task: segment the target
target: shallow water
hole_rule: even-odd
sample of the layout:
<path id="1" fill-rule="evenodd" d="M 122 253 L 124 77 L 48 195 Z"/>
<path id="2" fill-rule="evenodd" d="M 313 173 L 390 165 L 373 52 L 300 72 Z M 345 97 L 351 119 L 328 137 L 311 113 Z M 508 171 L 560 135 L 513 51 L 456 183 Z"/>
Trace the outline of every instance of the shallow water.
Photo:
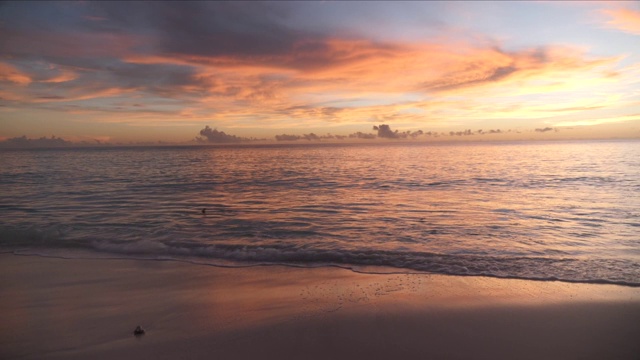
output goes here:
<path id="1" fill-rule="evenodd" d="M 189 259 L 211 262 L 289 263 L 306 266 L 330 264 L 356 268 L 378 266 L 435 273 L 613 283 L 640 286 L 640 141 L 589 142 L 476 143 L 472 144 L 386 144 L 279 146 L 112 148 L 7 151 L 0 152 L 0 246 L 11 251 L 40 251 L 44 248 L 84 249 L 126 256 L 136 256 Z"/>

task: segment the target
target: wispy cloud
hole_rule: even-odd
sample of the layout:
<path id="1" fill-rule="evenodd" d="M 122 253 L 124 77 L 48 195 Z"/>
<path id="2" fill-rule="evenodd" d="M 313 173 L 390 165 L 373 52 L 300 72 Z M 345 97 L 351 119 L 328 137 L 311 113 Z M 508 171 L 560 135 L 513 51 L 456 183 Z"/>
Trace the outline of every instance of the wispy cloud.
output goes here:
<path id="1" fill-rule="evenodd" d="M 11 65 L 3 63 L 0 63 L 0 82 L 11 83 L 21 85 L 27 85 L 32 82 L 32 79 L 25 73 L 21 71 L 15 67 Z"/>
<path id="2" fill-rule="evenodd" d="M 618 8 L 614 9 L 603 9 L 602 13 L 610 19 L 606 23 L 609 27 L 633 34 L 640 35 L 640 10 L 635 10 L 627 8 Z"/>
<path id="3" fill-rule="evenodd" d="M 132 63 L 160 66 L 191 66 L 195 74 L 175 92 L 185 94 L 200 92 L 199 106 L 224 109 L 260 107 L 262 113 L 295 118 L 313 118 L 333 122 L 344 122 L 401 119 L 407 120 L 424 115 L 424 108 L 432 108 L 437 102 L 432 99 L 472 94 L 475 98 L 490 89 L 492 94 L 507 93 L 514 95 L 547 94 L 554 91 L 565 91 L 578 87 L 584 88 L 612 80 L 610 75 L 619 58 L 589 58 L 576 49 L 555 47 L 528 49 L 517 52 L 508 52 L 495 48 L 478 48 L 471 46 L 453 49 L 433 44 L 393 44 L 393 51 L 387 46 L 365 42 L 327 39 L 322 46 L 314 47 L 311 55 L 300 52 L 279 54 L 279 60 L 270 59 L 274 64 L 240 58 L 234 61 L 227 57 L 222 62 L 215 58 L 167 57 L 133 57 L 126 59 Z M 314 57 L 325 59 L 320 65 L 288 66 L 296 63 L 296 58 Z M 344 99 L 372 99 L 371 105 L 356 104 L 351 107 Z M 402 100 L 407 96 L 429 100 Z M 389 103 L 385 105 L 374 105 L 380 101 Z M 352 54 L 345 57 L 340 54 Z"/>
<path id="4" fill-rule="evenodd" d="M 607 117 L 595 118 L 580 120 L 575 120 L 563 121 L 556 123 L 556 126 L 566 127 L 567 126 L 590 126 L 604 124 L 609 124 L 626 122 L 633 121 L 640 121 L 640 114 L 630 114 L 632 115 L 627 115 L 611 117 Z"/>

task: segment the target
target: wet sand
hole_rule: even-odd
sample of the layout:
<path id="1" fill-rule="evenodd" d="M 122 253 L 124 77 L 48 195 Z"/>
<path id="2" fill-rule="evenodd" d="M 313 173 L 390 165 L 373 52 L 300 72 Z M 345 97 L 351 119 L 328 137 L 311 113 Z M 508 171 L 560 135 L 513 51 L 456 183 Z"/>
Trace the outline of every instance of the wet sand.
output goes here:
<path id="1" fill-rule="evenodd" d="M 0 358 L 5 359 L 255 359 L 391 359 L 638 359 L 640 349 L 640 289 L 610 285 L 597 285 L 416 274 L 388 275 L 361 274 L 338 268 L 301 269 L 278 266 L 229 269 L 169 261 L 64 259 L 0 254 Z M 145 329 L 147 334 L 137 337 L 132 332 L 138 324 Z"/>

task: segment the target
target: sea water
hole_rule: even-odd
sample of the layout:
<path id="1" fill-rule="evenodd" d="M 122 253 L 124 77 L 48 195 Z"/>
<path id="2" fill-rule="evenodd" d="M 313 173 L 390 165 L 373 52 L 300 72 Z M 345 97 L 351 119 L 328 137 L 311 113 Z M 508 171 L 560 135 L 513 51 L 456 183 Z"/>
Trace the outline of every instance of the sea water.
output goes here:
<path id="1" fill-rule="evenodd" d="M 295 266 L 341 266 L 360 271 L 395 271 L 619 284 L 640 287 L 640 141 L 574 141 L 564 142 L 470 143 L 404 143 L 269 145 L 154 147 L 111 147 L 40 150 L 7 150 L 0 152 L 0 248 L 7 252 L 73 254 L 80 250 L 104 256 L 167 259 L 233 266 L 280 264 Z"/>

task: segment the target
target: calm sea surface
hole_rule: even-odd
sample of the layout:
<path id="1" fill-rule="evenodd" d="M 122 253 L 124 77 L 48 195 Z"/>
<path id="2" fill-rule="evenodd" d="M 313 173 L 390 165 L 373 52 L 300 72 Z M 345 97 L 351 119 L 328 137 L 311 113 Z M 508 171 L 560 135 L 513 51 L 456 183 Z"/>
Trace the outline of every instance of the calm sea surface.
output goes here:
<path id="1" fill-rule="evenodd" d="M 284 263 L 301 266 L 337 265 L 363 271 L 390 269 L 459 275 L 482 275 L 517 278 L 612 283 L 640 286 L 640 141 L 615 141 L 607 142 L 552 142 L 473 144 L 417 144 L 126 148 L 0 151 L 0 245 L 5 251 L 73 253 L 79 250 L 125 257 L 175 258 L 214 264 Z"/>

